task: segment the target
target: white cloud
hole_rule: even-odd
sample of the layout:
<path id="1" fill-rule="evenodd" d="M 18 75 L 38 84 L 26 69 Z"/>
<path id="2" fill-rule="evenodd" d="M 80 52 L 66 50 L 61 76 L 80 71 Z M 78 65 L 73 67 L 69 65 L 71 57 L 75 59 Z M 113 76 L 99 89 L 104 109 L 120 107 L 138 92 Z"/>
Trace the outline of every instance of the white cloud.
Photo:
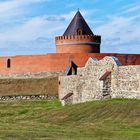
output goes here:
<path id="1" fill-rule="evenodd" d="M 102 25 L 96 29 L 96 33 L 101 34 L 102 36 L 102 47 L 104 52 L 106 52 L 109 50 L 106 48 L 109 48 L 110 52 L 129 53 L 140 53 L 140 47 L 137 46 L 140 46 L 140 30 L 139 26 L 140 24 L 140 20 L 136 20 L 138 19 L 134 16 L 130 17 L 119 16 L 115 16 L 117 17 L 108 18 L 109 21 L 103 25 Z M 113 48 L 110 48 L 111 47 Z"/>
<path id="2" fill-rule="evenodd" d="M 71 18 L 74 16 L 75 12 L 71 11 L 73 12 L 71 12 L 67 14 L 63 14 L 58 16 L 56 15 L 48 15 L 33 17 L 29 19 L 24 21 L 25 22 L 16 25 L 11 28 L 11 29 L 0 33 L 0 41 L 20 41 L 35 40 L 36 38 L 43 37 L 50 37 L 50 38 L 55 36 L 56 35 L 61 35 L 64 30 L 65 30 L 67 25 L 66 24 L 70 22 Z M 55 26 L 58 25 L 60 26 Z"/>
<path id="3" fill-rule="evenodd" d="M 16 48 L 20 50 L 30 48 L 32 51 L 34 47 L 40 47 L 44 48 L 48 46 L 54 46 L 54 39 L 55 35 L 61 35 L 65 30 L 68 25 L 75 14 L 75 10 L 70 12 L 65 14 L 57 15 L 45 15 L 27 18 L 25 18 L 22 22 L 20 18 L 20 23 L 12 25 L 10 23 L 10 29 L 5 27 L 5 30 L 0 30 L 0 48 L 6 47 L 7 48 Z M 130 53 L 132 52 L 131 48 L 136 48 L 134 53 L 140 53 L 140 45 L 139 47 L 140 41 L 140 27 L 139 29 L 140 21 L 140 16 L 139 12 L 133 16 L 125 16 L 126 13 L 132 13 L 138 10 L 139 4 L 138 6 L 134 5 L 135 4 L 123 7 L 118 14 L 114 15 L 111 14 L 110 16 L 106 15 L 103 20 L 99 18 L 93 18 L 95 13 L 96 15 L 99 9 L 82 10 L 82 14 L 86 19 L 90 23 L 97 26 L 94 33 L 102 35 L 102 47 L 103 52 L 123 52 Z M 17 16 L 22 14 L 29 10 L 26 6 L 34 3 L 46 1 L 51 1 L 52 0 L 9 0 L 5 2 L 0 2 L 0 20 L 4 23 L 5 21 L 18 20 Z M 5 18 L 8 19 L 1 20 Z M 51 50 L 50 48 L 47 50 Z M 27 8 L 27 10 L 24 9 Z"/>
<path id="4" fill-rule="evenodd" d="M 96 27 L 95 32 L 96 34 L 100 34 L 102 37 L 102 52 L 106 52 L 129 53 L 140 53 L 140 27 L 139 29 L 140 21 L 140 3 L 138 2 L 136 3 L 132 3 L 128 5 L 121 7 L 123 8 L 118 9 L 118 12 L 114 14 L 107 15 L 102 19 L 98 18 L 100 19 L 95 20 L 91 19 L 90 23 L 95 23 Z M 99 24 L 96 24 L 96 20 L 98 22 L 99 20 Z"/>
<path id="5" fill-rule="evenodd" d="M 24 12 L 25 14 L 25 9 L 24 11 L 25 6 L 35 3 L 37 3 L 47 1 L 51 1 L 49 0 L 6 0 L 8 1 L 4 1 L 0 2 L 0 19 L 3 18 L 7 18 L 7 17 L 9 18 L 13 16 L 16 16 Z"/>
<path id="6" fill-rule="evenodd" d="M 129 13 L 136 12 L 140 12 L 139 8 L 140 10 L 140 2 L 135 2 L 137 3 L 134 3 L 127 5 L 122 8 L 122 13 Z"/>

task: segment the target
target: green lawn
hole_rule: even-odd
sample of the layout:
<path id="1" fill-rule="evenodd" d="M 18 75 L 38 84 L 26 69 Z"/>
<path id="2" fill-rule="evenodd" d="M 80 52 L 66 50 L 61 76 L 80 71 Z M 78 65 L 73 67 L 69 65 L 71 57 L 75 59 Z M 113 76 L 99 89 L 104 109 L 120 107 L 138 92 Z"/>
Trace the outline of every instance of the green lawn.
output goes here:
<path id="1" fill-rule="evenodd" d="M 63 107 L 62 108 L 58 100 L 52 101 L 29 101 L 7 102 L 0 102 L 0 140 L 39 140 L 37 139 L 46 140 L 140 140 L 140 100 L 116 99 L 112 100 L 97 101 L 80 104 Z"/>

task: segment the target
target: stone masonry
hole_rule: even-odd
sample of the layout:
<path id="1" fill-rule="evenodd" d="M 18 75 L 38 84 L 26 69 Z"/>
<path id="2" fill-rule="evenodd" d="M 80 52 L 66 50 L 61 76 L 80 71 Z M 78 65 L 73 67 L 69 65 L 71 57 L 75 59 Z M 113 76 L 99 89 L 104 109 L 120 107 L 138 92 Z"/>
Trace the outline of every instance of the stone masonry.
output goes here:
<path id="1" fill-rule="evenodd" d="M 60 75 L 64 75 L 64 72 L 39 72 L 37 73 L 30 73 L 16 74 L 0 74 L 0 79 L 21 79 L 36 78 L 41 78 L 54 77 L 58 77 Z"/>
<path id="2" fill-rule="evenodd" d="M 97 100 L 108 98 L 135 98 L 140 99 L 140 65 L 128 66 L 122 66 L 120 62 L 116 57 L 107 56 L 100 60 L 99 61 L 95 58 L 89 58 L 89 59 L 85 65 L 85 67 L 78 68 L 77 71 L 77 75 L 73 75 L 61 76 L 59 78 L 59 97 L 63 105 L 68 104 L 72 104 L 84 102 L 88 101 Z"/>

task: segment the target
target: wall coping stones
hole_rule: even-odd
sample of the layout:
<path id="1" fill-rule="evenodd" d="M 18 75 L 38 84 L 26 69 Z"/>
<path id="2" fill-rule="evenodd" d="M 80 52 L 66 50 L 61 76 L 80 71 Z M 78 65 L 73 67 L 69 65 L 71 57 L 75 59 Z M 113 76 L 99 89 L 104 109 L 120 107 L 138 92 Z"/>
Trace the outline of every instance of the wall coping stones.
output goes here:
<path id="1" fill-rule="evenodd" d="M 30 73 L 16 74 L 0 74 L 0 79 L 20 79 L 23 78 L 21 79 L 35 78 L 43 78 L 52 77 L 56 77 L 60 75 L 64 75 L 64 72 L 40 72 L 38 73 Z"/>
<path id="2" fill-rule="evenodd" d="M 9 101 L 24 100 L 49 100 L 58 99 L 58 96 L 54 96 L 44 95 L 12 95 L 14 96 L 10 95 L 8 96 L 0 96 L 0 101 Z"/>

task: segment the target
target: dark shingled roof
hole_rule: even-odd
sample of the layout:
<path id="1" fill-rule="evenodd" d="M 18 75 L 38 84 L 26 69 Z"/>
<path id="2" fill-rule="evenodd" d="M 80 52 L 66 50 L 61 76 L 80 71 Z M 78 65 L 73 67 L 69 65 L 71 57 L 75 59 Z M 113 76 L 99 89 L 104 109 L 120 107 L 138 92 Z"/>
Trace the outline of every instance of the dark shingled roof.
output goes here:
<path id="1" fill-rule="evenodd" d="M 77 31 L 78 29 L 82 29 L 83 31 L 83 35 L 93 35 L 93 33 L 90 28 L 81 14 L 79 10 L 74 17 L 66 30 L 63 35 L 65 36 L 70 35 L 77 35 Z"/>

